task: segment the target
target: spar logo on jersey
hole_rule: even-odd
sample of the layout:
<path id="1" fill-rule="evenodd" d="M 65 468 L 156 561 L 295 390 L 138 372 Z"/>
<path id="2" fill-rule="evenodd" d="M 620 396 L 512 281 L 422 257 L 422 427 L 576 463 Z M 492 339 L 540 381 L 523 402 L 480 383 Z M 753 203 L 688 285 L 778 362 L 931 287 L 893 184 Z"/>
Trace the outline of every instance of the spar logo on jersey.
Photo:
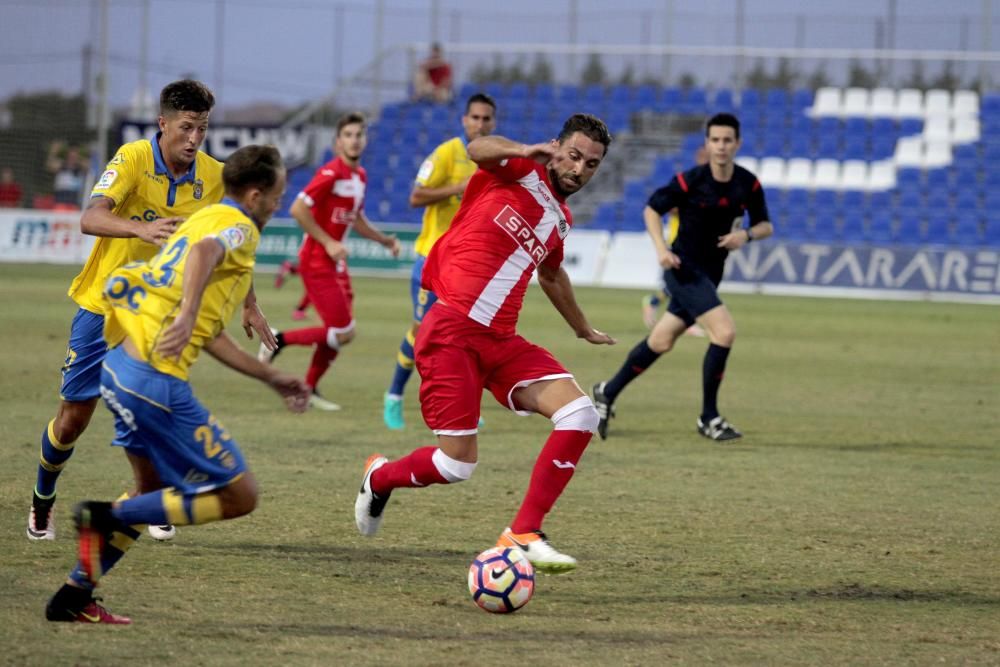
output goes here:
<path id="1" fill-rule="evenodd" d="M 541 263 L 544 259 L 548 252 L 543 242 L 537 237 L 525 218 L 507 204 L 494 219 L 494 222 L 506 231 L 521 247 L 531 258 L 536 265 Z"/>

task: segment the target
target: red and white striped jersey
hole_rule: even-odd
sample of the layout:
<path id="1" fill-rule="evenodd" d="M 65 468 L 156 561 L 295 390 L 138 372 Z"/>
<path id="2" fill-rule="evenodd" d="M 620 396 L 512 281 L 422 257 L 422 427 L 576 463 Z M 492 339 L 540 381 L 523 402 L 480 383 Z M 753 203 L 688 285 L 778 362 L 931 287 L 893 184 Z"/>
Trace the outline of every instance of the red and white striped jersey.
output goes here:
<path id="1" fill-rule="evenodd" d="M 552 188 L 545 166 L 525 158 L 512 158 L 488 169 L 479 169 L 471 178 L 450 229 L 432 248 L 423 270 L 421 286 L 436 293 L 444 302 L 466 314 L 470 318 L 502 334 L 513 334 L 529 280 L 537 267 L 544 262 L 552 268 L 559 268 L 563 258 L 563 242 L 572 224 L 571 214 L 563 199 Z"/>
<path id="2" fill-rule="evenodd" d="M 317 224 L 335 240 L 340 241 L 345 237 L 349 228 L 363 206 L 366 188 L 367 176 L 363 167 L 352 168 L 339 157 L 320 167 L 304 190 L 298 195 L 311 210 Z M 332 262 L 323 247 L 311 238 L 307 236 L 299 255 L 305 261 L 312 260 Z"/>

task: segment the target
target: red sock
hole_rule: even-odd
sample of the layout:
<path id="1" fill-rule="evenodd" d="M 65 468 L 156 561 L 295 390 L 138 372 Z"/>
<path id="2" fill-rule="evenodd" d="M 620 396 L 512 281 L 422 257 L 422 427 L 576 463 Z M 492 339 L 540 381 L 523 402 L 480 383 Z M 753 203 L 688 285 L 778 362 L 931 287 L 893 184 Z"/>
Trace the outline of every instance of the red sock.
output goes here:
<path id="1" fill-rule="evenodd" d="M 510 527 L 513 533 L 523 533 L 541 529 L 542 522 L 573 476 L 575 468 L 593 435 L 591 432 L 572 430 L 554 430 L 547 440 L 534 466 L 526 495 L 519 510 Z"/>
<path id="2" fill-rule="evenodd" d="M 318 344 L 312 357 L 305 379 L 307 385 L 314 388 L 338 355 L 338 351 L 327 347 L 325 343 Z"/>
<path id="3" fill-rule="evenodd" d="M 407 488 L 427 486 L 433 484 L 447 484 L 448 482 L 437 469 L 432 459 L 434 453 L 439 448 L 435 446 L 427 446 L 416 449 L 408 455 L 384 465 L 373 473 L 371 479 L 372 490 L 377 494 L 389 492 L 397 488 Z"/>
<path id="4" fill-rule="evenodd" d="M 307 328 L 295 329 L 281 332 L 286 345 L 296 345 L 305 346 L 318 345 L 326 347 L 327 335 L 328 329 L 325 327 L 311 327 Z"/>

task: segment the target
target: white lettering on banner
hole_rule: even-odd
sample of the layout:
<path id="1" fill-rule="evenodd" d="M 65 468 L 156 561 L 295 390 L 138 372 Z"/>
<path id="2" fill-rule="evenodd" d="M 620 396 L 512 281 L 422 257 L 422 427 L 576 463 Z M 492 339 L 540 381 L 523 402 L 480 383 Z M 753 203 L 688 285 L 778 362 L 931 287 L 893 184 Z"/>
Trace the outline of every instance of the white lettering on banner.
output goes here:
<path id="1" fill-rule="evenodd" d="M 820 280 L 821 284 L 827 284 L 834 283 L 839 273 L 846 269 L 850 274 L 851 281 L 856 285 L 860 285 L 864 284 L 863 273 L 854 252 L 848 249 L 838 257 L 827 271 L 823 275 Z"/>
<path id="2" fill-rule="evenodd" d="M 824 246 L 809 244 L 802 244 L 799 249 L 807 256 L 807 261 L 802 282 L 809 284 L 815 283 L 819 263 L 822 258 L 829 254 L 830 249 Z"/>
<path id="3" fill-rule="evenodd" d="M 934 290 L 938 289 L 937 284 L 937 279 L 928 257 L 924 252 L 917 252 L 908 264 L 899 275 L 896 280 L 894 287 L 899 288 L 905 286 L 914 275 L 919 271 L 924 282 L 928 289 Z"/>
<path id="4" fill-rule="evenodd" d="M 976 292 L 985 292 L 1000 291 L 1000 253 L 989 251 L 981 251 L 976 253 L 975 259 L 976 263 L 972 272 L 975 279 L 971 283 L 971 291 Z M 990 280 L 993 278 L 994 282 L 991 286 Z"/>
<path id="5" fill-rule="evenodd" d="M 79 213 L 56 213 L 17 209 L 0 212 L 0 261 L 34 261 L 69 264 L 81 262 L 92 246 L 94 237 L 83 236 L 79 228 Z"/>
<path id="6" fill-rule="evenodd" d="M 964 253 L 958 252 L 947 252 L 944 256 L 941 272 L 941 283 L 940 288 L 947 291 L 951 286 L 951 280 L 954 276 L 955 284 L 955 288 L 960 291 L 966 291 L 968 286 L 965 274 L 968 269 L 969 265 L 968 259 Z"/>
<path id="7" fill-rule="evenodd" d="M 217 159 L 224 160 L 239 148 L 252 144 L 271 144 L 278 148 L 287 167 L 292 167 L 307 163 L 312 130 L 305 127 L 272 127 L 212 124 L 201 149 Z M 142 139 L 153 139 L 158 131 L 157 123 L 125 121 L 121 126 L 121 140 L 123 144 Z"/>
<path id="8" fill-rule="evenodd" d="M 869 262 L 868 270 L 866 274 L 865 283 L 870 286 L 880 285 L 886 287 L 892 286 L 892 269 L 895 258 L 892 252 L 886 249 L 876 248 L 872 252 Z"/>

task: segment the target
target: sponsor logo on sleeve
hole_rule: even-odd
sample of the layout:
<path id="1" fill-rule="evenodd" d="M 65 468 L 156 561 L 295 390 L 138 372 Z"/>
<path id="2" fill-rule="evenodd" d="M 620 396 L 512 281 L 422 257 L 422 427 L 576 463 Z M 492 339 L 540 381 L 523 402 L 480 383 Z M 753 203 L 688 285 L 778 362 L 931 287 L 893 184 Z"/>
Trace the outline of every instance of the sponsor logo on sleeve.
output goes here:
<path id="1" fill-rule="evenodd" d="M 417 180 L 422 181 L 427 181 L 431 176 L 434 170 L 434 164 L 432 160 L 426 159 L 421 165 L 417 175 Z"/>
<path id="2" fill-rule="evenodd" d="M 95 190 L 105 190 L 111 187 L 117 178 L 119 173 L 113 169 L 107 169 L 102 175 L 94 187 Z"/>
<path id="3" fill-rule="evenodd" d="M 247 232 L 240 226 L 235 226 L 226 229 L 218 233 L 217 237 L 226 249 L 233 250 L 241 246 L 247 240 L 248 236 Z"/>

